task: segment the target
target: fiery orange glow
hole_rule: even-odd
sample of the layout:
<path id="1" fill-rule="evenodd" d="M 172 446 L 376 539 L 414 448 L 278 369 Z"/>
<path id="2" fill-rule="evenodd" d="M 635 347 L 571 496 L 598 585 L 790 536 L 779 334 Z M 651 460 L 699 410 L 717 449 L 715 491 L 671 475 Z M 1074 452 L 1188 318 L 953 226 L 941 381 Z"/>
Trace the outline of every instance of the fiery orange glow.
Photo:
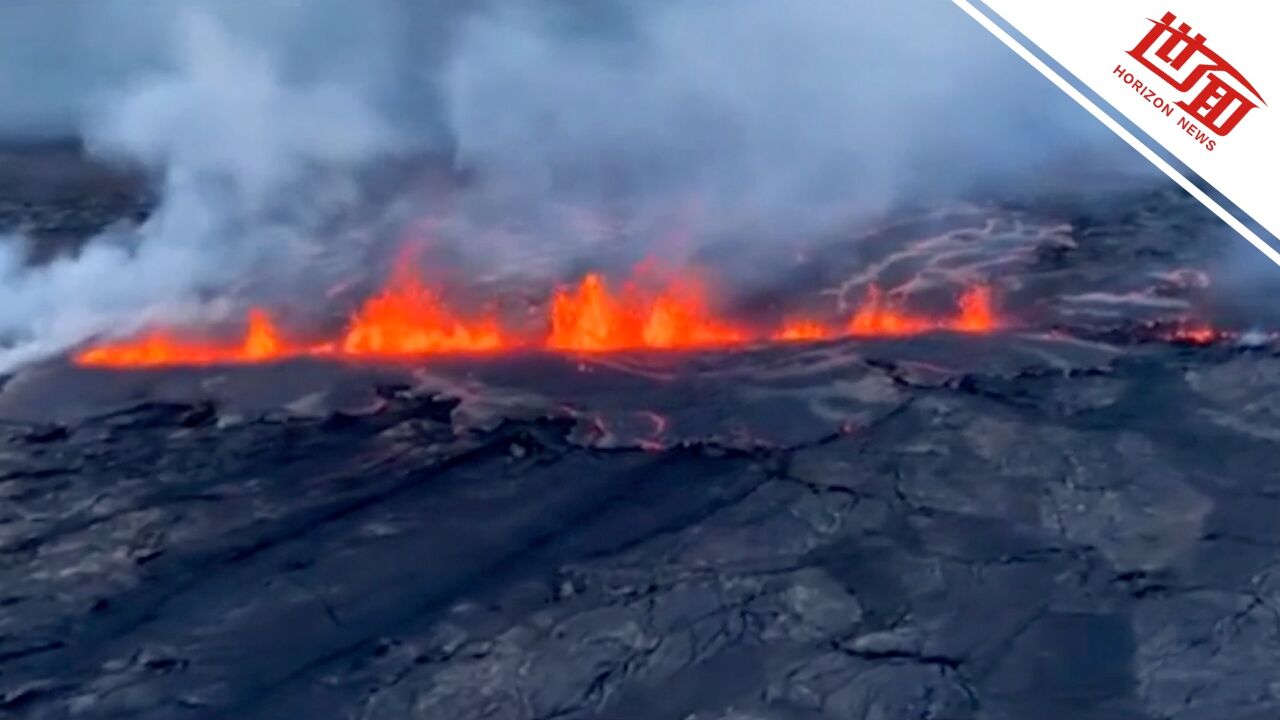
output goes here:
<path id="1" fill-rule="evenodd" d="M 959 300 L 959 314 L 949 318 L 935 318 L 907 313 L 892 306 L 877 287 L 871 286 L 864 301 L 851 319 L 846 329 L 848 334 L 854 336 L 901 336 L 941 330 L 969 333 L 984 333 L 999 329 L 1000 323 L 993 310 L 990 289 L 983 286 L 971 288 L 964 293 Z"/>
<path id="2" fill-rule="evenodd" d="M 265 311 L 255 308 L 249 311 L 247 329 L 243 340 L 238 343 L 222 344 L 184 339 L 170 333 L 155 331 L 134 339 L 104 345 L 84 351 L 75 358 L 77 362 L 84 365 L 125 368 L 176 365 L 204 365 L 261 362 L 292 354 L 292 350 L 285 345 L 276 326 Z"/>
<path id="3" fill-rule="evenodd" d="M 454 352 L 479 352 L 497 350 L 508 344 L 494 319 L 469 324 L 455 317 L 442 305 L 434 292 L 425 286 L 409 265 L 403 263 L 395 270 L 389 283 L 381 292 L 368 300 L 352 318 L 339 346 L 341 353 L 353 356 L 381 356 L 414 355 Z"/>
<path id="4" fill-rule="evenodd" d="M 935 328 L 937 324 L 928 318 L 912 315 L 894 308 L 884 298 L 879 288 L 873 285 L 869 289 L 863 303 L 850 320 L 847 327 L 847 333 L 854 336 L 897 336 L 923 333 Z"/>
<path id="5" fill-rule="evenodd" d="M 952 322 L 951 329 L 960 332 L 979 333 L 990 332 L 999 328 L 1001 324 L 993 308 L 992 295 L 990 288 L 985 286 L 977 286 L 967 290 L 959 299 L 960 315 Z"/>
<path id="6" fill-rule="evenodd" d="M 510 345 L 495 321 L 464 322 L 450 313 L 433 291 L 422 282 L 409 263 L 400 263 L 387 284 L 377 295 L 368 299 L 352 317 L 339 341 L 306 345 L 287 344 L 267 312 L 256 308 L 249 310 L 245 335 L 240 342 L 226 345 L 186 340 L 168 331 L 152 331 L 138 338 L 105 344 L 88 349 L 75 356 L 75 363 L 90 366 L 128 368 L 174 365 L 202 365 L 262 362 L 301 356 L 387 357 L 430 354 L 493 351 Z"/>
<path id="7" fill-rule="evenodd" d="M 602 276 L 593 273 L 587 275 L 576 288 L 557 288 L 552 300 L 550 336 L 546 344 L 552 349 L 592 352 L 639 348 L 686 348 L 736 344 L 749 340 L 749 334 L 713 316 L 708 309 L 700 284 L 689 280 L 676 281 L 654 296 L 632 286 L 617 296 L 609 290 Z"/>
<path id="8" fill-rule="evenodd" d="M 1176 328 L 1168 334 L 1168 340 L 1175 342 L 1179 342 L 1196 345 L 1211 345 L 1223 339 L 1227 334 L 1206 325 L 1189 325 Z"/>
<path id="9" fill-rule="evenodd" d="M 795 320 L 785 323 L 784 327 L 773 335 L 772 339 L 779 341 L 794 342 L 813 342 L 828 339 L 833 335 L 831 330 L 818 321 L 808 320 Z"/>
<path id="10" fill-rule="evenodd" d="M 271 318 L 265 311 L 256 308 L 250 310 L 248 317 L 248 326 L 240 354 L 246 361 L 266 360 L 283 355 L 289 352 L 283 341 L 279 332 Z"/>
<path id="11" fill-rule="evenodd" d="M 645 281 L 631 280 L 615 292 L 598 272 L 587 274 L 578 284 L 555 289 L 548 310 L 548 333 L 541 341 L 529 342 L 502 326 L 496 317 L 464 318 L 449 310 L 435 290 L 422 281 L 411 262 L 401 262 L 380 292 L 366 300 L 353 314 L 337 338 L 311 344 L 288 342 L 265 310 L 250 309 L 243 338 L 226 343 L 187 339 L 172 331 L 154 330 L 135 338 L 89 347 L 72 358 L 79 365 L 119 368 L 251 363 L 303 356 L 369 358 L 493 352 L 531 346 L 560 351 L 603 352 L 631 349 L 667 349 L 729 347 L 755 341 L 810 342 L 843 337 L 900 336 L 937 331 L 984 333 L 999 329 L 1003 324 L 994 309 L 990 288 L 972 287 L 959 298 L 957 311 L 950 316 L 934 317 L 909 312 L 895 305 L 873 286 L 845 324 L 833 325 L 807 318 L 790 320 L 774 331 L 751 330 L 714 314 L 700 279 L 691 274 L 656 279 L 638 271 Z M 1195 341 L 1202 336 L 1189 332 L 1187 339 Z"/>

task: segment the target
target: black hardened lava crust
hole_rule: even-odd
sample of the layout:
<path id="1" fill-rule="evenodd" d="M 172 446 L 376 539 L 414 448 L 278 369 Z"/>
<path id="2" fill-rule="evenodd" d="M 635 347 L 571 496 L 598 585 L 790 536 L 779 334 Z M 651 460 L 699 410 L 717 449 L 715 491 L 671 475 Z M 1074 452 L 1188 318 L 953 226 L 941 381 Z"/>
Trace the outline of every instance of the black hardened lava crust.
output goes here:
<path id="1" fill-rule="evenodd" d="M 1280 464 L 1280 353 L 1247 308 L 1231 306 L 1195 273 L 1239 248 L 1185 197 L 1141 192 L 1102 201 L 1062 198 L 956 209 L 837 239 L 795 274 L 795 293 L 834 298 L 848 279 L 905 247 L 914 271 L 969 272 L 1003 258 L 991 275 L 1012 325 L 1000 333 L 752 348 L 718 353 L 577 358 L 533 353 L 485 360 L 454 359 L 375 368 L 297 361 L 273 366 L 106 373 L 49 361 L 15 373 L 0 393 L 0 717 L 20 718 L 436 719 L 759 720 L 1261 720 L 1280 716 Z M 1217 302 L 1243 334 L 1192 345 L 1162 331 Z"/>

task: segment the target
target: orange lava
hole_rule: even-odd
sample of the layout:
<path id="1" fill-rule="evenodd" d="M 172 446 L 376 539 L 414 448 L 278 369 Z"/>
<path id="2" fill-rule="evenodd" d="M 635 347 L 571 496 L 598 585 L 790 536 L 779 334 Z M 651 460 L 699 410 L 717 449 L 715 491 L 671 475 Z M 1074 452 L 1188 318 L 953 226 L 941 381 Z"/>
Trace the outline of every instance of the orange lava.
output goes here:
<path id="1" fill-rule="evenodd" d="M 558 287 L 552 299 L 550 336 L 546 345 L 552 349 L 593 352 L 641 348 L 668 349 L 706 347 L 737 344 L 749 340 L 749 334 L 715 317 L 709 312 L 700 284 L 690 280 L 675 281 L 658 293 L 650 294 L 632 286 L 619 294 L 611 292 L 602 276 L 593 272 L 587 275 L 576 288 Z"/>
<path id="2" fill-rule="evenodd" d="M 206 365 L 262 362 L 294 354 L 284 343 L 276 326 L 265 311 L 255 308 L 249 311 L 247 329 L 242 342 L 222 345 L 204 341 L 187 340 L 163 331 L 153 331 L 135 339 L 107 344 L 86 350 L 75 357 L 78 364 L 105 367 L 130 368 L 181 365 Z"/>
<path id="3" fill-rule="evenodd" d="M 896 306 L 874 286 L 846 323 L 833 325 L 806 318 L 794 318 L 773 331 L 749 330 L 712 312 L 703 284 L 692 274 L 625 283 L 620 290 L 611 289 L 602 274 L 589 273 L 576 285 L 556 288 L 550 301 L 547 336 L 531 343 L 502 326 L 495 317 L 465 318 L 453 313 L 415 271 L 411 262 L 401 262 L 381 291 L 365 301 L 352 315 L 342 333 L 335 338 L 312 344 L 289 343 L 265 310 L 250 309 L 243 338 L 227 343 L 187 339 L 172 331 L 154 330 L 132 339 L 101 344 L 81 351 L 72 358 L 79 365 L 116 368 L 253 363 L 303 356 L 362 358 L 418 356 L 448 353 L 489 353 L 533 346 L 557 351 L 604 352 L 632 349 L 671 349 L 727 347 L 758 341 L 811 342 L 844 337 L 895 337 L 935 331 L 986 333 L 1001 328 L 989 287 L 971 287 L 959 298 L 956 312 L 943 318 L 916 314 Z"/>
<path id="4" fill-rule="evenodd" d="M 1169 333 L 1168 337 L 1171 341 L 1197 345 L 1211 345 L 1224 338 L 1226 334 L 1211 327 L 1201 325 L 1180 327 Z"/>
<path id="5" fill-rule="evenodd" d="M 977 286 L 967 289 L 959 300 L 960 315 L 954 319 L 950 328 L 958 332 L 975 333 L 982 333 L 991 332 L 1000 328 L 1001 324 L 999 319 L 993 308 L 992 293 L 990 288 L 986 286 Z"/>
<path id="6" fill-rule="evenodd" d="M 120 368 L 134 368 L 179 365 L 191 366 L 263 362 L 302 356 L 390 357 L 434 354 L 495 351 L 510 345 L 495 320 L 466 322 L 452 315 L 440 302 L 436 294 L 421 281 L 409 263 L 399 264 L 386 286 L 376 295 L 368 299 L 352 317 L 338 341 L 305 345 L 286 344 L 268 313 L 256 308 L 249 310 L 245 337 L 238 343 L 222 345 L 208 342 L 188 341 L 168 331 L 152 331 L 138 338 L 104 344 L 80 352 L 73 359 L 79 365 Z"/>
<path id="7" fill-rule="evenodd" d="M 510 344 L 504 337 L 495 320 L 488 319 L 470 323 L 456 318 L 442 305 L 434 292 L 425 285 L 408 264 L 402 264 L 395 270 L 389 283 L 381 292 L 368 300 L 352 318 L 339 344 L 340 353 L 352 356 L 395 356 L 458 352 L 484 352 L 498 350 Z"/>
<path id="8" fill-rule="evenodd" d="M 833 334 L 831 330 L 820 322 L 811 320 L 794 320 L 785 324 L 782 329 L 772 335 L 771 339 L 786 342 L 813 342 L 831 338 Z"/>
<path id="9" fill-rule="evenodd" d="M 872 285 L 868 291 L 866 298 L 849 322 L 845 332 L 852 336 L 904 336 L 944 330 L 966 333 L 985 333 L 999 329 L 1000 323 L 992 307 L 990 288 L 983 286 L 972 287 L 959 298 L 959 313 L 953 317 L 937 318 L 911 314 L 894 307 L 886 301 L 878 288 Z"/>
<path id="10" fill-rule="evenodd" d="M 929 318 L 909 314 L 892 307 L 884 298 L 878 287 L 871 286 L 863 303 L 850 320 L 846 329 L 848 334 L 854 336 L 897 336 L 923 333 L 936 328 L 937 323 Z"/>

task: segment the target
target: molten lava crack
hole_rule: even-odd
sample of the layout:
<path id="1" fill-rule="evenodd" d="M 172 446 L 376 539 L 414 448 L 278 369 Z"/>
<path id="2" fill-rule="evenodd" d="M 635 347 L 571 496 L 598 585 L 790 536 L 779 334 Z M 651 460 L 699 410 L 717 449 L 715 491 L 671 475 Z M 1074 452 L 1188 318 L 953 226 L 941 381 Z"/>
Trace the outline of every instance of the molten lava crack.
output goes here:
<path id="1" fill-rule="evenodd" d="M 589 273 L 576 286 L 556 288 L 549 304 L 548 335 L 532 341 L 503 326 L 496 317 L 463 317 L 452 312 L 406 263 L 400 264 L 382 290 L 362 304 L 336 339 L 313 343 L 287 341 L 265 309 L 250 309 L 245 336 L 239 342 L 221 343 L 183 338 L 171 331 L 155 330 L 138 337 L 94 346 L 77 354 L 73 360 L 79 365 L 118 368 L 255 363 L 305 356 L 356 358 L 389 358 L 455 353 L 488 353 L 536 346 L 555 351 L 604 352 L 637 349 L 692 349 L 736 346 L 759 341 L 810 342 L 842 337 L 893 337 L 940 331 L 984 333 L 1001 328 L 989 287 L 971 287 L 959 298 L 957 314 L 945 317 L 916 315 L 895 306 L 874 286 L 843 327 L 808 318 L 793 318 L 774 331 L 758 331 L 715 315 L 702 282 L 691 276 L 668 278 L 659 284 L 631 281 L 615 292 L 601 274 Z"/>
<path id="2" fill-rule="evenodd" d="M 653 297 L 633 287 L 616 296 L 609 291 L 603 278 L 598 273 L 587 274 L 576 289 L 558 288 L 553 296 L 551 314 L 551 332 L 546 344 L 551 349 L 594 352 L 640 348 L 680 348 L 730 345 L 747 341 L 751 334 L 714 317 L 708 309 L 701 286 L 690 280 L 676 281 Z"/>
<path id="3" fill-rule="evenodd" d="M 495 319 L 468 321 L 455 317 L 441 303 L 436 295 L 405 265 L 401 265 L 394 273 L 387 287 L 364 303 L 363 307 L 354 315 L 340 343 L 339 353 L 351 356 L 382 356 L 415 355 L 455 352 L 481 352 L 497 350 L 509 345 Z"/>

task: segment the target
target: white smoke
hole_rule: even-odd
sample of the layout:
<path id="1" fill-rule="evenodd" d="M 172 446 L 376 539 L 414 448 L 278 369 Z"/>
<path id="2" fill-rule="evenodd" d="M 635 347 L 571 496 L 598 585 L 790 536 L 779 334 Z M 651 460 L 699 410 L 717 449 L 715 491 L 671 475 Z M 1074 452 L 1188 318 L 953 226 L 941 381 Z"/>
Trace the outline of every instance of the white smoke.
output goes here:
<path id="1" fill-rule="evenodd" d="M 257 282 L 280 282 L 316 271 L 306 263 L 324 254 L 326 237 L 321 221 L 357 201 L 349 177 L 317 171 L 363 164 L 397 146 L 396 135 L 353 94 L 337 85 L 286 86 L 266 56 L 232 38 L 208 15 L 189 13 L 175 17 L 175 63 L 173 69 L 134 77 L 83 130 L 88 146 L 100 156 L 147 166 L 162 182 L 162 203 L 146 223 L 136 230 L 114 230 L 87 243 L 79 253 L 33 268 L 24 266 L 18 241 L 0 244 L 0 328 L 9 346 L 0 356 L 0 369 L 66 349 L 98 334 L 130 334 L 145 326 L 219 319 L 236 306 L 226 301 L 231 292 Z"/>
<path id="2" fill-rule="evenodd" d="M 461 208 L 468 245 L 484 257 L 530 262 L 530 252 L 577 255 L 592 249 L 580 222 L 584 207 L 602 213 L 648 245 L 676 229 L 693 240 L 658 248 L 662 256 L 691 255 L 716 238 L 748 247 L 813 236 L 876 215 L 904 202 L 954 198 L 981 185 L 1030 188 L 1070 164 L 1144 169 L 1126 147 L 950 4 L 929 1 L 771 0 L 633 1 L 596 6 L 596 15 L 548 2 L 507 2 L 462 20 L 443 70 L 441 101 L 453 137 L 456 162 L 479 177 Z M 475 231 L 491 217 L 517 218 L 527 232 L 491 235 Z"/>
<path id="3" fill-rule="evenodd" d="M 727 236 L 742 244 L 787 242 L 874 215 L 904 201 L 953 197 L 983 183 L 1022 188 L 1068 157 L 1077 164 L 1092 158 L 1140 168 L 1127 149 L 949 4 L 929 0 L 601 0 L 588 4 L 540 0 L 346 2 L 341 0 L 189 0 L 70 0 L 58 4 L 23 1 L 0 7 L 0 101 L 0 132 L 15 136 L 75 130 L 102 157 L 147 166 L 161 181 L 161 206 L 140 230 L 106 233 L 76 254 L 33 269 L 22 264 L 19 241 L 0 243 L 0 367 L 65 350 L 98 334 L 127 334 L 149 324 L 215 320 L 271 287 L 277 293 L 355 268 L 360 229 L 349 216 L 368 212 L 358 171 L 393 153 L 426 152 L 448 157 L 469 179 L 435 231 L 473 264 L 492 269 L 526 266 L 538 256 L 552 272 L 623 243 L 671 258 Z M 46 48 L 25 38 L 53 36 L 62 27 L 74 59 L 50 67 Z M 683 238 L 670 247 L 658 243 L 675 229 Z"/>
<path id="4" fill-rule="evenodd" d="M 294 186 L 311 165 L 343 165 L 365 160 L 392 146 L 384 124 L 342 86 L 320 85 L 297 89 L 284 86 L 267 57 L 254 48 L 239 44 L 208 16 L 190 13 L 179 20 L 179 70 L 141 79 L 121 93 L 102 119 L 87 126 L 89 146 L 103 156 L 144 162 L 167 175 L 169 197 L 189 195 L 182 182 L 222 182 L 222 189 L 235 196 L 225 199 L 233 206 L 251 214 L 282 200 L 282 190 Z"/>

